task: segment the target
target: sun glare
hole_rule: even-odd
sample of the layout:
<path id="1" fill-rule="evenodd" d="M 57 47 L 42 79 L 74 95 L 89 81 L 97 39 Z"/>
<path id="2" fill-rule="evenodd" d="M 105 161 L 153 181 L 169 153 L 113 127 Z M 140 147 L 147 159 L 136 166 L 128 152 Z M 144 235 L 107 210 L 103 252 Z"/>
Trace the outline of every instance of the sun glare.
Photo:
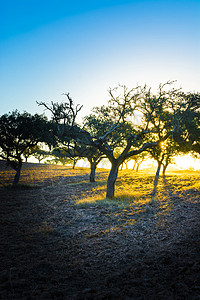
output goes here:
<path id="1" fill-rule="evenodd" d="M 181 156 L 177 156 L 175 160 L 175 161 L 177 168 L 184 170 L 188 170 L 190 169 L 195 170 L 199 170 L 200 168 L 200 160 L 194 158 L 189 154 L 187 155 Z"/>

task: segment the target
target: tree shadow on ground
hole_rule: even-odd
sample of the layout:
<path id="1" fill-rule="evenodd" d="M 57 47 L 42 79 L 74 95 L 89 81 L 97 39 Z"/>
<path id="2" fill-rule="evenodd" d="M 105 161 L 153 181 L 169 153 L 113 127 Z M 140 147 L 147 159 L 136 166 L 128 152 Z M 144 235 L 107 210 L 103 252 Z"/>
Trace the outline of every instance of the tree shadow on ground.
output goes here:
<path id="1" fill-rule="evenodd" d="M 93 188 L 102 190 L 105 183 L 90 185 L 68 184 L 64 181 L 39 189 L 24 191 L 2 191 L 1 198 L 1 253 L 2 260 L 0 280 L 1 288 L 0 295 L 1 299 L 64 299 L 72 299 L 76 300 L 89 299 L 173 299 L 199 299 L 200 267 L 199 244 L 200 246 L 199 218 L 200 212 L 199 203 L 194 201 L 193 194 L 190 194 L 192 200 L 183 197 L 182 190 L 176 192 L 169 178 L 167 184 L 159 185 L 156 201 L 152 203 L 150 193 L 122 201 L 126 195 L 122 193 L 113 202 L 101 203 L 92 203 L 88 205 L 77 205 L 76 200 L 84 193 L 91 193 Z"/>

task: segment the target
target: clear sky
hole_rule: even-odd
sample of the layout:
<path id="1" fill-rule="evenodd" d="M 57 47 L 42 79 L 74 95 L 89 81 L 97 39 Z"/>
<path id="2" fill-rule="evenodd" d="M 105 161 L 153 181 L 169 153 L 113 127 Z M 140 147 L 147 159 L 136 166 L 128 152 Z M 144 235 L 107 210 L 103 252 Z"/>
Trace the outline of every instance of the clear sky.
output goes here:
<path id="1" fill-rule="evenodd" d="M 177 80 L 177 85 L 182 87 L 184 91 L 200 91 L 200 0 L 145 0 L 138 1 L 124 0 L 73 0 L 0 0 L 0 115 L 16 109 L 33 113 L 37 112 L 42 113 L 42 108 L 37 106 L 36 101 L 61 101 L 65 99 L 61 94 L 69 92 L 76 103 L 85 105 L 81 115 L 86 115 L 93 106 L 105 104 L 108 99 L 107 88 L 117 86 L 119 82 L 133 88 L 136 84 L 147 84 L 154 87 L 169 80 Z"/>

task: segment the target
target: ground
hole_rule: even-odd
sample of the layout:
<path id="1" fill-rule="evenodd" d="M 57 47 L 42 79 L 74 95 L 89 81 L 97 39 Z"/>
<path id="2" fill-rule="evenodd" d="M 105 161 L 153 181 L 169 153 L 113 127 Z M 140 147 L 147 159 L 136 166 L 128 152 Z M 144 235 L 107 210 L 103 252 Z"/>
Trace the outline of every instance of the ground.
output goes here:
<path id="1" fill-rule="evenodd" d="M 131 170 L 120 171 L 116 186 L 116 197 L 112 200 L 105 199 L 106 180 L 108 175 L 108 170 L 97 170 L 97 183 L 88 183 L 89 169 L 82 169 L 72 170 L 65 167 L 34 164 L 24 164 L 19 188 L 14 189 L 7 185 L 13 177 L 13 173 L 9 168 L 4 170 L 4 163 L 1 161 L 0 176 L 0 229 L 1 239 L 0 248 L 1 254 L 0 291 L 0 299 L 78 299 L 123 299 L 127 300 L 144 299 L 200 299 L 200 208 L 199 204 L 200 200 L 200 172 L 189 172 L 167 173 L 165 178 L 160 178 L 157 195 L 152 200 L 151 193 L 153 186 L 153 174 L 145 171 L 136 172 Z"/>

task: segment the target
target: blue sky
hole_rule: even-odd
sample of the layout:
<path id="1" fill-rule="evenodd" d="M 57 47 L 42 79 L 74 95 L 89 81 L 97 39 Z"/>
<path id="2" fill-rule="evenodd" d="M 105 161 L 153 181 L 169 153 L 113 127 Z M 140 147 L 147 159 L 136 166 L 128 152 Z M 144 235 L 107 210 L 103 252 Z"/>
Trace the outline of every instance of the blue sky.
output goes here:
<path id="1" fill-rule="evenodd" d="M 36 101 L 65 101 L 63 93 L 69 92 L 76 103 L 83 104 L 82 116 L 88 114 L 93 106 L 105 104 L 108 99 L 108 87 L 117 87 L 118 83 L 133 87 L 138 84 L 147 84 L 154 87 L 169 80 L 177 80 L 178 87 L 182 87 L 184 91 L 200 91 L 200 0 L 133 1 L 107 0 L 80 1 L 48 0 L 0 0 L 0 89 L 1 93 L 0 108 L 0 115 L 16 109 L 33 113 L 37 112 L 42 113 L 42 108 L 37 106 Z"/>

